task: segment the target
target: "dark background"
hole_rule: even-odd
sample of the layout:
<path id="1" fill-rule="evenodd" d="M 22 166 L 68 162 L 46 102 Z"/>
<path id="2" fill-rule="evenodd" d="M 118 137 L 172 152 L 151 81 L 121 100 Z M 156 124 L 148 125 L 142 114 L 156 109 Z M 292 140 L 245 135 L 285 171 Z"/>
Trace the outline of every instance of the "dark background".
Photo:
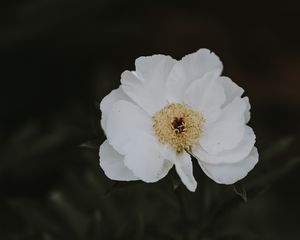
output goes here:
<path id="1" fill-rule="evenodd" d="M 39 239 L 49 240 L 56 239 L 88 240 L 101 239 L 244 239 L 299 239 L 300 235 L 299 141 L 300 111 L 300 35 L 299 28 L 300 1 L 194 1 L 131 1 L 109 0 L 104 1 L 33 0 L 29 1 L 2 1 L 0 11 L 0 181 L 0 240 Z M 199 183 L 197 193 L 191 193 L 178 183 L 173 171 L 160 182 L 153 184 L 136 183 L 132 184 L 116 183 L 106 178 L 98 165 L 98 147 L 105 138 L 100 127 L 99 103 L 104 96 L 118 86 L 121 72 L 127 69 L 134 70 L 134 61 L 138 56 L 160 53 L 170 55 L 178 59 L 203 47 L 209 48 L 221 57 L 225 68 L 224 73 L 245 89 L 252 105 L 252 118 L 250 123 L 257 135 L 257 145 L 261 156 L 259 164 L 243 182 L 243 187 L 235 186 L 239 194 L 246 188 L 248 201 L 244 202 L 234 191 L 233 187 L 215 184 L 196 168 L 195 173 Z"/>

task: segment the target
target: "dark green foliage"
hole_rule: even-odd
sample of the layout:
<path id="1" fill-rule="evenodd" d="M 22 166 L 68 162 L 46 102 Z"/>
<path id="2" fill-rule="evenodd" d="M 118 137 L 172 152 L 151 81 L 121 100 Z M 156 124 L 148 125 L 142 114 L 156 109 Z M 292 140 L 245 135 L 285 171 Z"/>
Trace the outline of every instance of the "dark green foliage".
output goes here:
<path id="1" fill-rule="evenodd" d="M 236 239 L 260 239 L 261 234 L 267 237 L 267 232 L 262 231 L 260 224 L 264 224 L 260 216 L 268 217 L 275 202 L 267 199 L 273 196 L 278 202 L 282 198 L 276 195 L 277 188 L 269 189 L 283 177 L 292 172 L 298 167 L 298 158 L 286 156 L 296 144 L 295 140 L 287 144 L 282 140 L 273 144 L 276 155 L 272 154 L 271 147 L 263 154 L 259 164 L 247 178 L 233 186 L 218 185 L 210 180 L 199 169 L 195 162 L 195 174 L 199 183 L 196 193 L 191 193 L 184 187 L 173 169 L 166 178 L 155 184 L 147 184 L 140 181 L 127 183 L 111 181 L 107 179 L 98 165 L 98 149 L 91 148 L 92 144 L 74 144 L 67 147 L 61 146 L 57 147 L 58 155 L 53 152 L 53 157 L 48 160 L 47 153 L 40 155 L 41 150 L 37 149 L 27 158 L 32 160 L 37 158 L 45 163 L 40 165 L 36 171 L 31 170 L 37 168 L 28 162 L 28 167 L 16 173 L 9 186 L 5 186 L 6 193 L 1 202 L 1 239 L 90 239 Z M 55 161 L 56 165 L 49 169 L 49 163 L 43 168 L 48 161 Z M 47 146 L 51 149 L 55 148 L 56 144 L 48 142 Z M 250 212 L 252 211 L 266 210 L 256 215 Z M 9 187 L 19 188 L 18 193 Z M 284 163 L 279 161 L 282 157 L 286 159 Z M 47 174 L 47 169 L 56 175 Z M 61 153 L 64 157 L 57 159 Z M 261 205 L 268 204 L 266 209 Z M 10 179 L 2 177 L 6 182 Z M 65 149 L 62 153 L 60 147 Z M 40 143 L 39 148 L 44 147 Z M 24 160 L 20 157 L 20 163 Z"/>

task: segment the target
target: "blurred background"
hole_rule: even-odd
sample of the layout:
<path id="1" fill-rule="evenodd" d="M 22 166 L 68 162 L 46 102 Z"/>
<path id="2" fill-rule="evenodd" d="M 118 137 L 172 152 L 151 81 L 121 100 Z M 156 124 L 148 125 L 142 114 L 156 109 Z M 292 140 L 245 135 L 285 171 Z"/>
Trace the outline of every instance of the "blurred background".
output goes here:
<path id="1" fill-rule="evenodd" d="M 294 1 L 183 1 L 129 1 L 113 0 L 91 1 L 49 0 L 7 0 L 1 2 L 0 15 L 0 100 L 0 240 L 41 239 L 45 240 L 68 239 L 76 240 L 117 239 L 179 239 L 299 239 L 300 191 L 300 169 L 299 165 L 300 89 L 300 1 Z M 258 149 L 261 155 L 259 164 L 243 181 L 235 186 L 218 185 L 206 177 L 197 167 L 194 171 L 199 183 L 197 193 L 190 193 L 181 185 L 173 172 L 160 182 L 153 184 L 135 183 L 131 184 L 117 183 L 107 179 L 98 164 L 98 147 L 105 138 L 100 127 L 99 103 L 104 96 L 119 85 L 120 75 L 125 69 L 134 70 L 134 61 L 138 56 L 160 53 L 170 55 L 178 59 L 203 47 L 211 49 L 220 57 L 224 64 L 224 73 L 245 89 L 252 105 L 252 116 L 250 124 L 256 132 Z"/>

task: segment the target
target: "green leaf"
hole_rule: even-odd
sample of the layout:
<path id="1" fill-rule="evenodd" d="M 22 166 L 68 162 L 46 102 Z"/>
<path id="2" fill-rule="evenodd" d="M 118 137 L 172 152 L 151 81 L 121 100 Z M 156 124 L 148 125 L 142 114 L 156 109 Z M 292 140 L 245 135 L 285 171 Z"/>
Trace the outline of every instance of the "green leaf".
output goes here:
<path id="1" fill-rule="evenodd" d="M 88 218 L 85 213 L 84 213 L 77 208 L 77 207 L 72 204 L 72 201 L 67 198 L 62 192 L 58 191 L 54 191 L 50 193 L 50 201 L 52 206 L 55 211 L 61 218 L 69 228 L 72 232 L 76 238 L 76 240 L 84 240 L 87 231 L 88 223 Z"/>
<path id="2" fill-rule="evenodd" d="M 233 185 L 233 189 L 236 194 L 241 197 L 244 202 L 247 202 L 248 198 L 247 199 L 247 194 L 246 190 L 244 186 L 241 182 L 238 182 Z"/>
<path id="3" fill-rule="evenodd" d="M 100 145 L 100 141 L 98 139 L 96 140 L 91 140 L 83 143 L 78 146 L 82 148 L 96 149 L 98 150 Z"/>

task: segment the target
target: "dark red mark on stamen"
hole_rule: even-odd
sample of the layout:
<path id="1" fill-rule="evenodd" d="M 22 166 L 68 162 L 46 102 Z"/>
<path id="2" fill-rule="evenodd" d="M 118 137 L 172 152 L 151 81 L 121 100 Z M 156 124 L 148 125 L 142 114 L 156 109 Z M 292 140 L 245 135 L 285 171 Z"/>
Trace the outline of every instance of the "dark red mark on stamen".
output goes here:
<path id="1" fill-rule="evenodd" d="M 179 118 L 175 117 L 172 123 L 172 125 L 175 130 L 175 132 L 179 134 L 185 131 L 185 123 L 183 118 L 181 117 Z"/>

